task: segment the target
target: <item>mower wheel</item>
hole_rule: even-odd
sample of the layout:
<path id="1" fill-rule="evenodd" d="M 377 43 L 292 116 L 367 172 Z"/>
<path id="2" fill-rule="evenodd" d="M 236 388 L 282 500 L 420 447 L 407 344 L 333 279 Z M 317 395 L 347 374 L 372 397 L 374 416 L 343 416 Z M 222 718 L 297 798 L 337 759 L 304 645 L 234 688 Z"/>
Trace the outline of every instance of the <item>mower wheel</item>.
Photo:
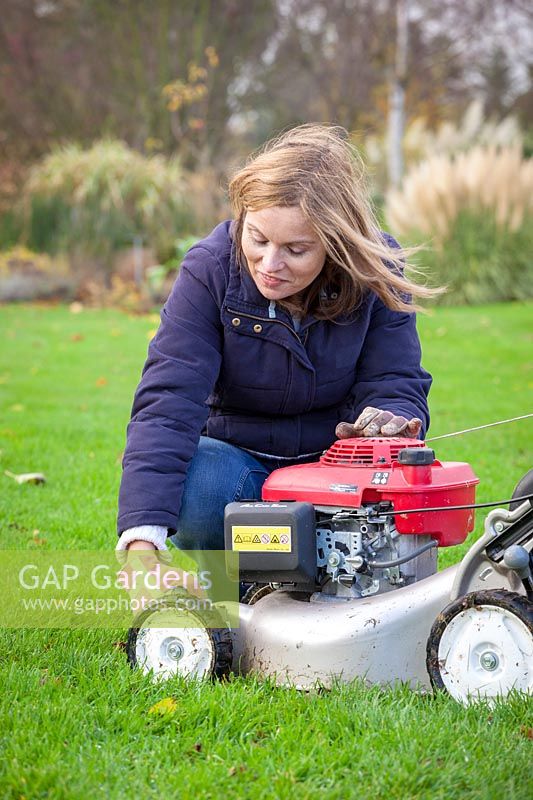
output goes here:
<path id="1" fill-rule="evenodd" d="M 456 700 L 464 704 L 498 696 L 505 697 L 513 690 L 533 694 L 533 604 L 523 595 L 503 590 L 473 591 L 448 605 L 439 615 L 433 625 L 428 639 L 426 665 L 433 688 L 447 691 Z"/>
<path id="2" fill-rule="evenodd" d="M 513 493 L 512 498 L 524 496 L 533 494 L 533 469 L 530 469 L 521 479 L 516 486 Z M 521 504 L 520 500 L 519 501 L 511 502 L 509 508 L 512 511 Z"/>
<path id="3" fill-rule="evenodd" d="M 152 673 L 153 679 L 166 679 L 178 675 L 194 679 L 221 678 L 229 673 L 232 661 L 232 640 L 230 632 L 216 613 L 192 610 L 197 599 L 184 592 L 177 591 L 159 601 L 157 605 L 140 613 L 128 633 L 126 649 L 128 661 L 132 667 L 138 667 L 146 674 Z"/>
<path id="4" fill-rule="evenodd" d="M 276 590 L 268 583 L 259 583 L 257 582 L 250 585 L 243 596 L 240 602 L 249 605 L 253 605 L 261 599 Z"/>

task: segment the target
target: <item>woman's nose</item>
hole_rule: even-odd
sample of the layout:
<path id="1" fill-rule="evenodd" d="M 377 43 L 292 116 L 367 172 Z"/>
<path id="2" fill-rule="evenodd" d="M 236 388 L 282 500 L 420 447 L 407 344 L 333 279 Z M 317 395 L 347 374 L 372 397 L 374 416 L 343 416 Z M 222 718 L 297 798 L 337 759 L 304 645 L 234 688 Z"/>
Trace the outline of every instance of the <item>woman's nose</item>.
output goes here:
<path id="1" fill-rule="evenodd" d="M 282 268 L 284 264 L 280 250 L 276 246 L 272 245 L 266 248 L 266 250 L 263 254 L 263 268 L 269 272 L 275 272 Z"/>

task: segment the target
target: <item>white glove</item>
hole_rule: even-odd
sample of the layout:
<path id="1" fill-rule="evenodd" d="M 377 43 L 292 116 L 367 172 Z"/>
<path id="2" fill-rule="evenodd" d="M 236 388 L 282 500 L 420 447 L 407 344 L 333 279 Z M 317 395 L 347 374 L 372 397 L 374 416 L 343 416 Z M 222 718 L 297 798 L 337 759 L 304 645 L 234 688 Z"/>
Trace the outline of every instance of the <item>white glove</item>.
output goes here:
<path id="1" fill-rule="evenodd" d="M 116 548 L 118 561 L 124 562 L 128 559 L 125 552 L 118 553 L 118 551 L 127 551 L 129 544 L 135 541 L 140 540 L 152 543 L 157 550 L 169 550 L 166 542 L 168 531 L 167 527 L 159 526 L 146 525 L 131 528 L 123 532 L 118 540 Z"/>

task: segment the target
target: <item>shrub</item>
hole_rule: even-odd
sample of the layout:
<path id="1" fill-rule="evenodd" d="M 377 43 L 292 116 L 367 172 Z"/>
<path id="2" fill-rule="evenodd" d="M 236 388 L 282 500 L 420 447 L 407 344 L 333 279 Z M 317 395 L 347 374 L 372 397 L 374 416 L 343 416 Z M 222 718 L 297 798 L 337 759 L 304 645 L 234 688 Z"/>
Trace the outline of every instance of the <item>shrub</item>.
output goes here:
<path id="1" fill-rule="evenodd" d="M 73 296 L 75 289 L 75 282 L 68 274 L 68 266 L 64 259 L 58 258 L 51 259 L 49 255 L 34 252 L 25 247 L 19 245 L 5 251 L 0 251 L 0 302 L 24 301 L 51 298 L 58 298 L 67 299 Z"/>
<path id="2" fill-rule="evenodd" d="M 198 237 L 190 236 L 175 240 L 174 244 L 175 248 L 174 254 L 164 263 L 152 266 L 147 269 L 147 284 L 152 297 L 158 301 L 164 301 L 179 270 L 182 261 L 187 251 L 198 241 Z"/>
<path id="3" fill-rule="evenodd" d="M 128 148 L 123 142 L 107 140 L 96 143 L 87 151 L 74 144 L 57 148 L 32 169 L 24 188 L 27 228 L 30 240 L 54 250 L 87 252 L 107 260 L 113 251 L 129 245 L 136 236 L 140 236 L 158 251 L 159 256 L 165 259 L 172 248 L 174 239 L 189 223 L 189 215 L 185 204 L 182 171 L 178 161 L 158 155 L 146 157 Z"/>
<path id="4" fill-rule="evenodd" d="M 521 300 L 533 298 L 533 225 L 526 223 L 514 230 L 496 225 L 493 217 L 487 214 L 462 211 L 451 226 L 443 244 L 422 250 L 417 259 L 420 271 L 426 274 L 433 285 L 448 286 L 448 290 L 435 301 L 441 305 L 475 304 L 509 300 Z"/>
<path id="5" fill-rule="evenodd" d="M 448 285 L 450 290 L 440 298 L 440 303 L 465 302 L 470 303 L 529 297 L 533 296 L 533 274 L 529 254 L 533 243 L 531 224 L 533 206 L 533 160 L 523 159 L 519 148 L 478 147 L 455 156 L 435 156 L 418 165 L 407 174 L 400 189 L 388 191 L 384 209 L 388 225 L 408 245 L 428 239 L 433 249 L 424 253 L 425 268 L 436 283 Z"/>
<path id="6" fill-rule="evenodd" d="M 19 241 L 22 234 L 22 222 L 19 215 L 14 211 L 10 209 L 0 214 L 0 248 L 8 248 L 14 246 Z"/>
<path id="7" fill-rule="evenodd" d="M 34 252 L 30 249 L 21 245 L 17 245 L 7 250 L 0 251 L 0 275 L 4 275 L 17 272 L 35 272 L 50 273 L 55 271 L 54 265 L 52 259 L 46 254 L 38 252 Z M 63 262 L 60 266 L 64 267 Z"/>
<path id="8" fill-rule="evenodd" d="M 21 217 L 16 208 L 17 202 L 20 192 L 20 187 L 24 182 L 27 168 L 21 163 L 5 157 L 0 157 L 0 249 L 7 249 L 18 243 L 22 233 L 22 222 Z"/>

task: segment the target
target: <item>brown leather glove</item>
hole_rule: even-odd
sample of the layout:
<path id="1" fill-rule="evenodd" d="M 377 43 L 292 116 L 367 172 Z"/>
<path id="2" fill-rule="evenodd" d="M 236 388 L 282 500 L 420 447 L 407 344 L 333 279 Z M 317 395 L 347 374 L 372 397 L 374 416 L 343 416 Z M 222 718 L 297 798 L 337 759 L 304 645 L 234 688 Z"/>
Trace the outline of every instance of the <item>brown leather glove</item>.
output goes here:
<path id="1" fill-rule="evenodd" d="M 394 415 L 393 412 L 381 410 L 373 407 L 366 407 L 354 423 L 342 422 L 337 425 L 335 433 L 339 439 L 359 437 L 377 437 L 375 436 L 417 438 L 422 426 L 422 421 L 418 418 L 413 418 L 409 420 L 402 416 Z"/>

